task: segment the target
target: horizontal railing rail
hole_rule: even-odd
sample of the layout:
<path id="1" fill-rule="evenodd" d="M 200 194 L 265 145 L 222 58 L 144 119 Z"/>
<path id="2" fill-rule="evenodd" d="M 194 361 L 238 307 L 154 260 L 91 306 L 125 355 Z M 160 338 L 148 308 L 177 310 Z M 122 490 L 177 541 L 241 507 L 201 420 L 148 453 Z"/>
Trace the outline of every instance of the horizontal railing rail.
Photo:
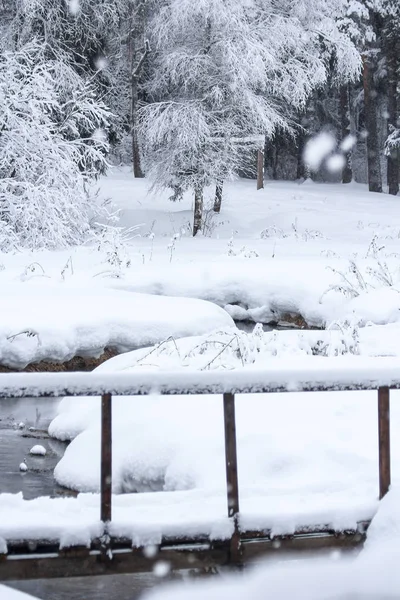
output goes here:
<path id="1" fill-rule="evenodd" d="M 329 367 L 321 368 L 322 361 L 329 359 L 312 359 L 318 362 L 316 368 L 306 368 L 302 365 L 281 369 L 272 359 L 271 367 L 260 370 L 251 369 L 245 370 L 204 371 L 164 372 L 142 373 L 139 369 L 135 372 L 101 373 L 92 372 L 88 373 L 12 373 L 0 374 L 0 398 L 82 396 L 97 396 L 106 393 L 123 396 L 130 395 L 147 395 L 153 393 L 168 395 L 242 393 L 264 393 L 306 391 L 343 391 L 372 390 L 381 387 L 400 389 L 400 360 L 396 358 L 380 358 L 372 359 L 351 357 L 345 365 L 343 360 L 329 361 Z"/>
<path id="2" fill-rule="evenodd" d="M 241 562 L 245 537 L 239 528 L 240 500 L 238 470 L 235 409 L 235 394 L 311 391 L 377 390 L 378 419 L 379 497 L 383 497 L 388 491 L 391 480 L 390 451 L 390 389 L 400 389 L 400 362 L 396 359 L 378 359 L 370 364 L 356 365 L 326 369 L 317 368 L 313 369 L 291 368 L 239 371 L 144 373 L 137 372 L 104 374 L 90 373 L 46 373 L 0 374 L 0 398 L 80 396 L 101 396 L 101 461 L 100 516 L 104 526 L 104 534 L 101 540 L 101 556 L 112 561 L 112 541 L 108 533 L 112 517 L 112 395 L 177 394 L 222 394 L 224 422 L 227 515 L 233 521 L 234 531 L 229 543 L 229 562 L 236 564 Z"/>

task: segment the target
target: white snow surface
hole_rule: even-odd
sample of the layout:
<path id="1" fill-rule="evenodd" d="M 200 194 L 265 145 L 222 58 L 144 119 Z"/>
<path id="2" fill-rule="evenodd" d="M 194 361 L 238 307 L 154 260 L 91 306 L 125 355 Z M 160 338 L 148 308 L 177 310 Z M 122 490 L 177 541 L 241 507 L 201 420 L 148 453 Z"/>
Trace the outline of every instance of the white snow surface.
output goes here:
<path id="1" fill-rule="evenodd" d="M 244 575 L 227 575 L 209 580 L 180 584 L 170 584 L 145 593 L 143 600 L 240 600 L 247 598 L 263 600 L 268 597 L 277 600 L 289 600 L 296 598 L 303 600 L 320 600 L 325 597 L 334 600 L 356 599 L 385 600 L 398 598 L 400 590 L 400 576 L 398 566 L 400 555 L 399 539 L 400 535 L 400 486 L 393 486 L 380 503 L 367 533 L 367 539 L 360 553 L 349 557 L 333 550 L 329 557 L 301 560 L 301 556 L 292 555 L 290 562 L 280 562 L 279 552 L 274 559 L 247 571 Z"/>
<path id="2" fill-rule="evenodd" d="M 294 554 L 292 561 L 285 562 L 269 561 L 255 569 L 246 570 L 243 574 L 228 575 L 177 584 L 168 584 L 147 592 L 142 596 L 144 600 L 266 600 L 270 598 L 274 600 L 361 600 L 394 600 L 399 597 L 400 583 L 400 573 L 398 567 L 400 552 L 398 545 L 386 547 L 373 553 L 362 553 L 356 558 L 340 558 L 339 552 L 333 552 L 330 558 L 304 560 Z"/>
<path id="3" fill-rule="evenodd" d="M 77 354 L 98 356 L 107 344 L 125 351 L 157 342 L 169 336 L 197 335 L 229 323 L 224 314 L 188 298 L 208 300 L 224 308 L 236 319 L 266 322 L 284 320 L 290 315 L 301 315 L 309 325 L 323 326 L 336 320 L 353 319 L 363 325 L 392 323 L 400 320 L 398 245 L 400 226 L 400 207 L 396 198 L 368 193 L 366 186 L 281 182 L 267 182 L 263 190 L 256 191 L 254 181 L 241 180 L 225 185 L 221 215 L 207 214 L 204 234 L 191 239 L 189 231 L 193 199 L 187 194 L 181 203 L 169 202 L 168 193 L 151 195 L 147 180 L 134 180 L 128 169 L 116 169 L 100 181 L 100 198 L 111 198 L 120 211 L 122 227 L 141 226 L 126 245 L 111 235 L 101 243 L 56 252 L 46 251 L 0 255 L 0 311 L 7 316 L 0 325 L 0 363 L 19 368 L 30 362 L 44 360 L 64 361 Z M 175 300 L 135 295 L 131 292 L 181 297 Z M 360 273 L 354 274 L 350 260 L 354 261 Z M 206 205 L 212 201 L 211 191 L 206 193 Z"/>
<path id="4" fill-rule="evenodd" d="M 195 299 L 161 297 L 108 289 L 94 282 L 78 286 L 67 283 L 55 283 L 44 278 L 29 281 L 9 283 L 3 286 L 0 298 L 0 311 L 8 317 L 0 325 L 0 363 L 8 366 L 21 368 L 32 362 L 38 362 L 42 360 L 65 361 L 76 355 L 85 356 L 99 356 L 107 345 L 115 347 L 121 351 L 152 344 L 169 336 L 196 335 L 210 331 L 216 327 L 233 324 L 227 313 L 213 304 Z"/>
<path id="5" fill-rule="evenodd" d="M 15 367 L 43 359 L 64 360 L 76 354 L 98 355 L 107 344 L 123 350 L 176 337 L 149 355 L 149 349 L 115 358 L 94 373 L 92 383 L 104 392 L 114 378 L 113 391 L 125 391 L 137 376 L 148 390 L 160 384 L 194 385 L 198 369 L 204 369 L 211 389 L 228 390 L 232 382 L 262 385 L 266 377 L 296 391 L 307 377 L 333 382 L 354 381 L 385 385 L 398 380 L 400 308 L 398 246 L 400 227 L 400 206 L 396 198 L 372 194 L 363 185 L 326 185 L 271 182 L 257 193 L 254 181 L 239 181 L 225 186 L 221 216 L 207 215 L 206 234 L 192 239 L 188 233 L 193 201 L 188 195 L 178 204 L 169 203 L 166 195 L 150 196 L 148 182 L 134 179 L 125 169 L 101 180 L 101 196 L 112 198 L 120 209 L 122 226 L 142 225 L 126 248 L 111 239 L 99 249 L 91 246 L 61 251 L 0 256 L 1 314 L 8 316 L 0 326 L 0 360 Z M 376 392 L 293 393 L 237 395 L 236 403 L 242 528 L 271 528 L 274 533 L 292 533 L 298 526 L 328 524 L 338 529 L 354 527 L 357 521 L 373 517 L 378 505 L 378 459 Z M 113 529 L 121 535 L 130 535 L 135 544 L 154 543 L 163 535 L 202 533 L 214 538 L 229 537 L 232 525 L 226 515 L 222 399 L 205 395 L 164 397 L 153 394 L 143 397 L 113 398 L 113 492 L 141 492 L 114 496 Z M 99 487 L 99 398 L 64 399 L 50 429 L 52 435 L 73 440 L 56 471 L 57 480 L 84 492 L 76 498 L 23 500 L 21 496 L 0 495 L 0 536 L 7 540 L 23 534 L 34 537 L 54 536 L 66 545 L 85 541 L 101 533 L 98 495 L 88 494 Z M 236 318 L 264 322 L 284 320 L 289 315 L 301 315 L 310 325 L 334 325 L 328 332 L 281 332 L 246 339 L 232 327 L 228 313 Z M 400 443 L 392 436 L 392 482 L 399 486 Z M 51 373 L 32 380 L 28 374 L 25 381 L 30 393 L 54 384 Z M 57 392 L 83 385 L 82 374 L 62 374 Z M 399 392 L 392 392 L 392 427 L 395 432 L 400 424 Z M 209 336 L 214 328 L 224 329 L 220 356 Z M 4 385 L 21 385 L 17 375 L 3 375 Z M 180 336 L 204 334 L 208 337 L 178 340 Z M 121 260 L 109 262 L 116 252 Z M 194 299 L 212 301 L 214 306 Z"/>
<path id="6" fill-rule="evenodd" d="M 185 537 L 205 536 L 211 539 L 229 539 L 233 532 L 233 522 L 227 515 L 226 493 L 203 490 L 189 490 L 185 491 L 113 495 L 113 516 L 109 531 L 113 535 L 131 539 L 134 547 L 160 544 L 162 536 Z M 81 493 L 77 498 L 52 498 L 43 497 L 28 501 L 23 499 L 21 494 L 0 494 L 1 519 L 0 524 L 0 536 L 9 541 L 21 539 L 45 539 L 61 541 L 65 546 L 87 544 L 88 540 L 101 536 L 103 532 L 103 525 L 100 520 L 100 503 L 98 494 Z M 327 496 L 323 493 L 310 502 L 305 492 L 299 492 L 296 504 L 287 496 L 279 505 L 273 494 L 259 489 L 257 495 L 244 493 L 241 497 L 241 510 L 240 525 L 243 530 L 270 529 L 277 535 L 281 533 L 292 533 L 297 527 L 318 526 L 329 526 L 338 530 L 355 528 L 358 519 L 370 519 L 377 510 L 377 500 L 366 501 L 358 495 L 353 496 L 350 492 L 346 497 L 333 493 Z"/>
<path id="7" fill-rule="evenodd" d="M 338 390 L 349 384 L 379 386 L 399 383 L 400 345 L 396 327 L 389 332 L 386 326 L 359 329 L 357 355 L 346 353 L 346 336 L 341 331 L 261 332 L 257 326 L 251 335 L 230 328 L 204 336 L 170 341 L 149 349 L 142 349 L 118 356 L 100 365 L 92 375 L 106 391 L 106 376 L 118 373 L 111 385 L 131 386 L 151 392 L 148 397 L 118 397 L 113 400 L 113 428 L 114 450 L 113 479 L 115 492 L 192 489 L 223 489 L 224 483 L 222 401 L 216 396 L 178 396 L 166 398 L 151 393 L 152 389 L 196 390 L 200 387 L 209 391 L 256 390 L 278 387 L 294 392 L 302 388 L 315 389 L 324 384 Z M 308 489 L 309 493 L 331 487 L 345 493 L 349 484 L 364 490 L 366 497 L 376 488 L 376 392 L 305 393 L 237 395 L 236 404 L 241 486 L 270 489 L 275 486 L 279 500 L 285 489 Z M 74 439 L 55 470 L 56 479 L 62 484 L 83 491 L 99 490 L 100 403 L 97 397 L 66 398 L 61 402 L 58 415 L 50 425 L 49 434 L 63 440 Z M 394 400 L 393 423 L 400 417 Z M 329 356 L 314 356 L 318 349 Z M 382 357 L 384 352 L 393 356 Z"/>
<path id="8" fill-rule="evenodd" d="M 236 408 L 240 495 L 261 508 L 260 516 L 278 531 L 291 532 L 298 523 L 298 510 L 311 510 L 306 519 L 320 523 L 321 514 L 329 505 L 333 512 L 323 513 L 330 523 L 343 524 L 347 518 L 363 520 L 375 505 L 378 485 L 376 392 L 312 392 L 314 393 L 252 394 L 236 396 Z M 162 502 L 163 492 L 188 492 L 214 495 L 223 499 L 225 487 L 222 399 L 217 396 L 159 396 L 154 394 L 146 397 L 115 397 L 113 401 L 113 488 L 115 492 L 137 492 L 159 491 L 155 498 Z M 367 356 L 317 357 L 293 356 L 282 358 L 264 356 L 267 366 L 264 371 L 247 368 L 199 373 L 204 380 L 221 380 L 234 386 L 242 380 L 249 383 L 253 377 L 256 382 L 280 381 L 295 389 L 299 379 L 324 381 L 331 376 L 331 382 L 350 381 L 363 373 L 366 382 L 375 377 L 375 384 L 384 383 L 378 374 L 379 368 L 391 366 L 393 375 L 398 373 L 399 358 L 371 358 Z M 61 402 L 59 414 L 52 422 L 49 433 L 61 439 L 73 439 L 55 470 L 55 477 L 61 484 L 86 492 L 99 490 L 100 415 L 98 398 L 66 398 Z M 137 362 L 150 351 L 142 350 L 118 357 L 101 365 L 96 371 L 118 373 L 118 377 L 146 377 L 146 368 L 157 386 L 157 378 L 169 377 L 184 380 L 186 376 L 194 382 L 196 374 L 192 369 L 185 373 L 175 367 L 175 373 L 162 373 L 164 360 L 170 369 L 175 355 L 153 352 L 150 367 Z M 400 426 L 400 408 L 396 402 L 400 394 L 393 391 L 392 428 Z M 393 441 L 393 479 L 399 478 L 396 462 L 400 447 Z M 185 347 L 197 347 L 196 340 L 176 341 L 181 358 Z M 255 529 L 260 524 L 250 520 Z M 291 360 L 292 370 L 286 364 Z M 354 501 L 360 509 L 354 509 Z"/>

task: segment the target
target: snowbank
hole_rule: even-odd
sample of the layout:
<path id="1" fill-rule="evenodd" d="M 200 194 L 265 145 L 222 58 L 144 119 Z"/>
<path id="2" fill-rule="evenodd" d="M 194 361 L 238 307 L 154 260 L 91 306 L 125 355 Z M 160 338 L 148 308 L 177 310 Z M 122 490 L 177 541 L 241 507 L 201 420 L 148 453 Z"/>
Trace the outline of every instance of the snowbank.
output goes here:
<path id="1" fill-rule="evenodd" d="M 222 307 L 237 321 L 247 320 L 264 323 L 277 323 L 300 315 L 309 326 L 323 327 L 335 320 L 353 319 L 364 325 L 370 322 L 377 324 L 393 323 L 400 320 L 400 302 L 399 283 L 397 279 L 397 287 L 381 286 L 376 289 L 358 290 L 354 298 L 337 290 L 343 283 L 340 276 L 327 269 L 326 261 L 312 262 L 296 259 L 267 261 L 258 259 L 251 261 L 216 261 L 210 264 L 198 263 L 196 271 L 190 265 L 180 264 L 161 269 L 153 266 L 147 268 L 142 277 L 131 280 L 130 273 L 126 273 L 123 279 L 109 284 L 116 289 L 163 295 L 194 297 L 210 301 Z M 342 263 L 343 273 L 346 273 L 347 265 Z M 334 289 L 328 292 L 332 285 Z M 336 264 L 337 260 L 329 263 Z"/>
<path id="2" fill-rule="evenodd" d="M 22 368 L 32 362 L 47 360 L 62 362 L 77 356 L 99 356 L 106 346 L 116 347 L 120 351 L 151 345 L 170 336 L 196 335 L 210 331 L 219 326 L 229 326 L 234 323 L 225 311 L 210 303 L 194 299 L 152 296 L 108 289 L 94 283 L 78 286 L 42 278 L 24 282 L 3 284 L 0 299 L 0 313 L 7 316 L 0 325 L 0 364 L 16 368 Z"/>
<path id="3" fill-rule="evenodd" d="M 400 589 L 400 573 L 398 567 L 400 556 L 399 540 L 400 530 L 400 487 L 393 487 L 381 502 L 367 532 L 367 540 L 359 555 L 345 556 L 334 550 L 329 558 L 318 558 L 303 560 L 294 554 L 291 561 L 282 563 L 279 556 L 252 570 L 240 575 L 223 575 L 222 577 L 182 584 L 170 584 L 145 593 L 144 600 L 240 600 L 244 598 L 264 598 L 266 588 L 270 597 L 279 600 L 298 598 L 306 600 L 318 600 L 329 596 L 329 600 L 341 600 L 353 598 L 367 598 L 371 600 L 388 600 L 398 598 Z"/>
<path id="4" fill-rule="evenodd" d="M 154 196 L 148 193 L 149 184 L 144 180 L 133 182 L 130 172 L 117 170 L 102 181 L 102 192 L 105 197 L 112 197 L 121 209 L 121 222 L 128 226 L 143 222 L 141 237 L 134 240 L 133 248 L 138 252 L 130 257 L 136 269 L 126 269 L 117 280 L 109 280 L 109 285 L 140 292 L 207 299 L 226 308 L 236 320 L 250 319 L 256 322 L 276 322 L 290 315 L 301 315 L 310 326 L 322 326 L 337 319 L 354 318 L 363 323 L 383 324 L 398 321 L 400 317 L 400 275 L 398 261 L 398 240 L 400 228 L 400 209 L 395 198 L 370 193 L 364 185 L 300 185 L 294 182 L 267 182 L 263 190 L 256 190 L 255 181 L 241 180 L 225 185 L 221 215 L 207 213 L 205 235 L 191 240 L 187 225 L 191 218 L 192 198 L 188 195 L 179 203 L 168 202 L 168 192 Z M 212 203 L 214 190 L 207 190 L 205 204 Z M 133 189 L 136 193 L 136 202 L 132 202 Z"/>
<path id="5" fill-rule="evenodd" d="M 400 534 L 400 487 L 397 485 L 392 485 L 387 495 L 383 498 L 379 504 L 377 512 L 372 522 L 368 531 L 368 536 L 365 545 L 365 552 L 372 553 L 391 546 L 398 546 Z"/>
<path id="6" fill-rule="evenodd" d="M 378 489 L 376 392 L 340 393 L 315 393 L 238 396 L 236 403 L 240 485 L 242 494 L 270 493 L 282 504 L 287 495 L 297 498 L 303 493 L 309 500 L 318 495 L 324 503 L 333 492 L 358 495 L 367 500 L 376 499 Z M 115 398 L 113 404 L 113 488 L 115 492 L 204 489 L 222 492 L 225 486 L 222 399 L 212 396 L 168 397 L 150 396 L 145 398 Z M 99 401 L 93 398 L 80 401 L 86 407 L 81 411 L 76 402 L 74 409 L 61 414 L 52 422 L 49 432 L 62 438 L 78 434 L 55 469 L 55 477 L 60 484 L 82 491 L 99 491 L 100 452 Z M 398 393 L 393 393 L 392 428 L 400 427 L 400 408 L 397 402 Z M 400 459 L 400 451 L 395 446 L 393 456 L 393 476 L 395 481 L 400 475 L 396 466 Z"/>
<path id="7" fill-rule="evenodd" d="M 350 494 L 369 502 L 377 497 L 377 433 L 376 392 L 325 392 L 236 396 L 240 490 L 244 496 L 271 495 L 281 507 L 289 496 L 297 499 L 303 495 L 306 505 L 318 497 L 323 505 L 334 493 L 336 503 Z M 113 488 L 115 492 L 150 491 L 205 490 L 223 494 L 225 486 L 222 400 L 215 396 L 181 396 L 167 397 L 152 395 L 145 397 L 113 398 Z M 255 334 L 240 334 L 239 345 L 230 344 L 223 355 L 220 350 L 238 330 L 232 330 L 199 338 L 181 340 L 116 357 L 97 368 L 98 375 L 117 372 L 123 377 L 137 373 L 140 380 L 146 376 L 157 384 L 158 377 L 162 378 L 164 369 L 172 370 L 171 377 L 195 377 L 193 370 L 209 365 L 208 379 L 218 380 L 234 386 L 236 382 L 254 379 L 267 385 L 270 379 L 296 390 L 297 379 L 307 381 L 309 377 L 334 382 L 379 376 L 373 370 L 390 363 L 394 374 L 398 373 L 399 358 L 374 359 L 364 356 L 315 357 L 310 349 L 320 340 L 332 336 L 332 347 L 338 347 L 339 332 L 297 332 L 261 333 L 258 328 Z M 99 400 L 95 398 L 76 399 L 66 398 L 61 403 L 59 413 L 50 426 L 49 433 L 61 439 L 74 439 L 54 472 L 57 482 L 81 491 L 97 491 L 99 487 L 99 469 L 100 429 Z M 374 342 L 373 331 L 379 327 L 360 330 L 360 339 L 364 333 L 372 335 L 361 347 L 374 353 L 380 346 Z M 392 427 L 400 426 L 400 406 L 393 400 Z M 393 478 L 400 477 L 395 460 L 400 448 L 393 447 Z M 210 360 L 218 355 L 218 360 L 210 364 Z M 290 510 L 295 510 L 295 501 Z"/>
<path id="8" fill-rule="evenodd" d="M 335 551 L 329 559 L 295 560 L 287 562 L 270 561 L 261 567 L 239 575 L 228 575 L 178 584 L 168 584 L 143 594 L 143 600 L 233 600 L 273 598 L 275 600 L 320 600 L 325 597 L 331 600 L 359 599 L 378 600 L 394 600 L 398 598 L 400 587 L 400 573 L 398 566 L 400 551 L 398 546 L 386 548 L 370 555 L 362 553 L 358 558 L 341 558 Z"/>

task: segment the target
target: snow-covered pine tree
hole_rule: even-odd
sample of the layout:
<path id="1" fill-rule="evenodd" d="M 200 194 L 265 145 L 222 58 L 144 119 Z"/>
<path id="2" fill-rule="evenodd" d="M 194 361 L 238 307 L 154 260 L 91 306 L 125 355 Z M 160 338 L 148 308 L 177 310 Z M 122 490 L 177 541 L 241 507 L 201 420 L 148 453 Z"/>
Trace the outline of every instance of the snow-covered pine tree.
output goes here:
<path id="1" fill-rule="evenodd" d="M 152 73 L 145 88 L 150 102 L 140 112 L 141 135 L 145 151 L 146 172 L 158 187 L 169 187 L 174 190 L 173 199 L 178 199 L 186 189 L 194 191 L 194 236 L 201 228 L 204 187 L 233 177 L 243 162 L 245 143 L 247 152 L 259 147 L 261 136 L 272 136 L 275 128 L 287 129 L 291 126 L 285 115 L 286 107 L 302 108 L 312 91 L 325 82 L 327 73 L 326 60 L 334 51 L 339 70 L 354 78 L 360 71 L 360 57 L 349 37 L 337 28 L 337 18 L 343 13 L 343 0 L 313 0 L 293 2 L 288 0 L 199 0 L 162 0 L 149 28 L 154 56 Z"/>

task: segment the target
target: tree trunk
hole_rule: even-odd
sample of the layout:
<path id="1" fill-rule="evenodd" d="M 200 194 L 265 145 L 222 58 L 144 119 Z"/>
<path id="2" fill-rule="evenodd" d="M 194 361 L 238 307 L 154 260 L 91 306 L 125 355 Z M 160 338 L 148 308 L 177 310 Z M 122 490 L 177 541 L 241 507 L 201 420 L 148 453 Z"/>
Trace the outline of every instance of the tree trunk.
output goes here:
<path id="1" fill-rule="evenodd" d="M 131 110 L 132 140 L 132 148 L 133 170 L 135 178 L 143 178 L 144 176 L 141 166 L 140 156 L 140 152 L 138 136 L 137 110 L 138 102 L 138 79 L 136 75 L 132 75 L 131 86 Z"/>
<path id="2" fill-rule="evenodd" d="M 341 130 L 342 141 L 350 135 L 350 112 L 349 91 L 348 84 L 340 86 L 340 108 Z M 352 165 L 352 153 L 350 149 L 346 154 L 346 163 L 342 172 L 342 184 L 351 183 L 353 178 Z"/>
<path id="3" fill-rule="evenodd" d="M 302 179 L 306 179 L 305 166 L 303 158 L 303 154 L 305 145 L 305 132 L 301 129 L 298 134 L 297 139 L 297 158 L 296 179 L 298 180 Z"/>
<path id="4" fill-rule="evenodd" d="M 224 181 L 220 180 L 216 182 L 216 189 L 215 194 L 214 205 L 213 209 L 215 213 L 220 213 L 222 201 L 223 187 L 223 182 Z"/>
<path id="5" fill-rule="evenodd" d="M 202 229 L 203 213 L 203 189 L 201 186 L 197 186 L 194 191 L 194 210 L 193 233 L 193 238 Z"/>
<path id="6" fill-rule="evenodd" d="M 131 64 L 131 125 L 133 170 L 135 178 L 142 178 L 144 175 L 141 167 L 140 150 L 138 135 L 138 120 L 137 115 L 139 99 L 139 80 L 141 68 L 149 50 L 147 41 L 142 50 L 138 50 L 137 44 L 139 39 L 144 37 L 144 21 L 145 13 L 143 0 L 139 0 L 136 4 L 136 9 L 133 14 L 133 22 L 131 27 L 130 40 Z"/>
<path id="7" fill-rule="evenodd" d="M 263 149 L 259 149 L 257 155 L 257 190 L 264 188 L 264 153 Z"/>
<path id="8" fill-rule="evenodd" d="M 388 111 L 388 126 L 398 127 L 398 118 L 397 113 L 398 109 L 397 94 L 399 61 L 397 52 L 398 53 L 400 49 L 400 43 L 395 44 L 392 39 L 392 43 L 387 45 L 387 89 L 388 103 L 387 107 Z M 389 194 L 396 195 L 399 191 L 399 171 L 400 167 L 399 154 L 399 150 L 395 148 L 387 159 L 387 182 L 389 190 Z"/>
<path id="9" fill-rule="evenodd" d="M 367 155 L 369 191 L 376 192 L 382 192 L 382 181 L 378 134 L 377 111 L 377 93 L 374 82 L 374 69 L 375 71 L 374 59 L 364 54 L 363 59 L 363 78 L 364 94 L 365 122 L 367 133 Z"/>

